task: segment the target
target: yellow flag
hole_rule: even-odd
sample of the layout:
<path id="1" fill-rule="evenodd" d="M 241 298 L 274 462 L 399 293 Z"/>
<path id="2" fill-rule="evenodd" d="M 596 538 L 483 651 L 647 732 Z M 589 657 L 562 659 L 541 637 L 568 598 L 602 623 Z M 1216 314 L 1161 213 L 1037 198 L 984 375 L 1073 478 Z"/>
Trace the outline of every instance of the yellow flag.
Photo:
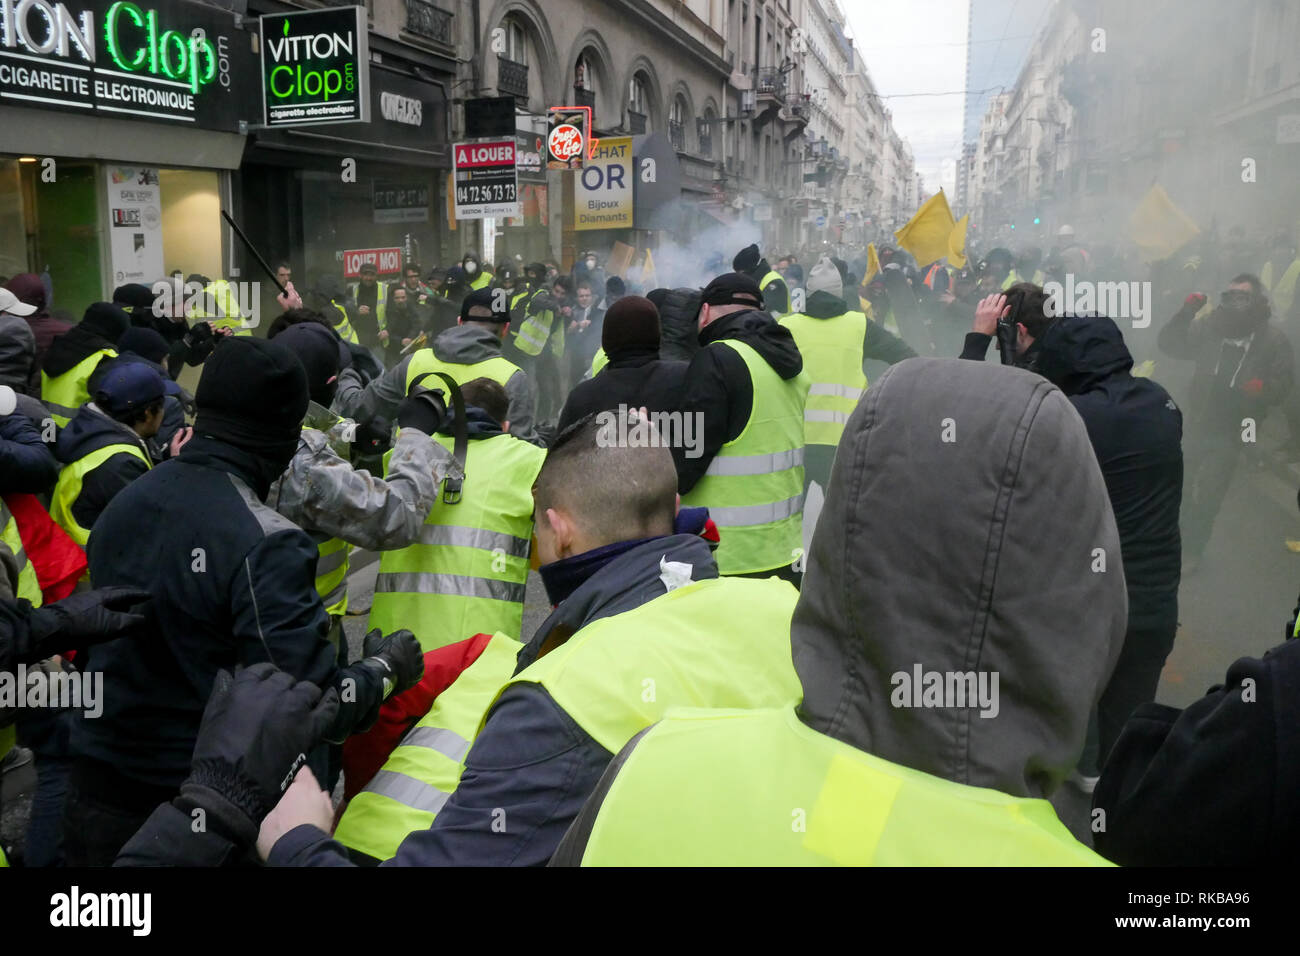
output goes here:
<path id="1" fill-rule="evenodd" d="M 949 252 L 949 239 L 955 224 L 945 196 L 942 190 L 927 200 L 907 224 L 895 233 L 897 243 L 915 258 L 919 268 L 946 257 Z"/>
<path id="2" fill-rule="evenodd" d="M 654 288 L 657 281 L 656 272 L 651 250 L 647 248 L 645 254 L 645 258 L 642 270 L 642 284 L 644 288 L 648 290 Z"/>
<path id="3" fill-rule="evenodd" d="M 864 285 L 869 284 L 874 276 L 881 271 L 877 252 L 874 243 L 869 243 L 867 250 L 867 264 L 866 275 L 863 281 Z"/>
<path id="4" fill-rule="evenodd" d="M 1139 249 L 1140 258 L 1145 262 L 1156 262 L 1170 257 L 1188 242 L 1200 233 L 1200 229 L 1184 212 L 1175 205 L 1162 187 L 1157 183 L 1151 187 L 1134 211 L 1129 221 L 1130 236 Z"/>
<path id="5" fill-rule="evenodd" d="M 955 223 L 949 234 L 947 258 L 950 264 L 955 268 L 960 269 L 966 267 L 967 259 L 964 253 L 968 220 L 968 213 Z"/>

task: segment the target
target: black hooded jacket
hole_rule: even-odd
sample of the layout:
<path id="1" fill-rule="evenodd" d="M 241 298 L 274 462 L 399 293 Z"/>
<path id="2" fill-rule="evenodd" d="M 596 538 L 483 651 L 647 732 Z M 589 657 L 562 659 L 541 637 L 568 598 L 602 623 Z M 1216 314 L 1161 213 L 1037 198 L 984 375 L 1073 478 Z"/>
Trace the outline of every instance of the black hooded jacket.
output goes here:
<path id="1" fill-rule="evenodd" d="M 686 381 L 688 362 L 662 360 L 657 350 L 645 347 L 623 349 L 611 355 L 608 364 L 593 378 L 579 383 L 570 394 L 559 417 L 557 433 L 585 416 L 608 410 L 617 410 L 621 404 L 634 408 L 645 406 L 649 412 L 670 411 L 676 408 Z"/>
<path id="2" fill-rule="evenodd" d="M 117 340 L 129 326 L 124 322 L 120 326 L 103 317 L 92 315 L 87 317 L 67 332 L 55 339 L 43 359 L 42 370 L 51 378 L 64 374 L 95 352 L 105 349 L 113 349 Z"/>
<path id="3" fill-rule="evenodd" d="M 80 407 L 67 426 L 60 430 L 54 451 L 61 464 L 69 465 L 102 448 L 113 445 L 133 445 L 147 460 L 152 458 L 150 447 L 132 429 L 110 417 L 91 402 Z M 150 470 L 150 463 L 125 451 L 113 455 L 83 476 L 80 492 L 70 509 L 76 522 L 87 530 L 92 529 L 99 516 L 113 498 L 129 484 Z"/>
<path id="4" fill-rule="evenodd" d="M 773 271 L 768 261 L 764 258 L 759 261 L 758 265 L 746 273 L 762 287 L 765 307 L 770 312 L 775 312 L 783 314 L 789 311 L 789 293 L 787 285 L 784 279 L 776 279 L 763 286 L 764 276 Z"/>
<path id="5" fill-rule="evenodd" d="M 1177 597 L 1181 570 L 1179 516 L 1183 479 L 1182 414 L 1164 388 L 1149 379 L 1130 375 L 1133 359 L 1116 324 L 1110 318 L 1069 316 L 1054 323 L 1040 340 L 1037 371 L 1063 390 L 1084 421 L 1105 480 L 1120 535 L 1124 570 L 1128 588 L 1130 628 L 1175 627 L 1177 618 Z"/>
<path id="6" fill-rule="evenodd" d="M 710 343 L 726 340 L 740 341 L 756 350 L 782 379 L 791 380 L 803 370 L 803 359 L 791 333 L 764 311 L 748 310 L 731 314 L 713 322 L 698 334 L 702 349 L 691 361 L 686 371 L 686 389 L 679 406 L 683 414 L 699 414 L 704 425 L 702 452 L 697 458 L 686 457 L 686 447 L 674 447 L 673 453 L 679 479 L 679 492 L 685 495 L 698 482 L 721 447 L 739 436 L 749 419 L 753 404 L 753 387 L 745 361 L 731 348 L 708 349 Z"/>
<path id="7" fill-rule="evenodd" d="M 662 334 L 659 357 L 664 360 L 675 360 L 690 361 L 699 350 L 698 331 L 698 315 L 700 310 L 701 290 L 688 288 L 667 289 L 662 299 L 656 302 L 659 312 Z"/>

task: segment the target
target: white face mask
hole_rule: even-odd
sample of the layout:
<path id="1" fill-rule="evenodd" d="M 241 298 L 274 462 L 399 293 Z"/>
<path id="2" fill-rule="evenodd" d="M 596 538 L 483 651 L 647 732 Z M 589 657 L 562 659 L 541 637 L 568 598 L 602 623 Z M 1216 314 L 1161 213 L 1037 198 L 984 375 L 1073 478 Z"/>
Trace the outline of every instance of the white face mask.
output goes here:
<path id="1" fill-rule="evenodd" d="M 464 267 L 465 271 L 470 274 L 477 272 L 478 268 L 477 262 L 473 260 L 469 260 L 465 262 Z"/>
<path id="2" fill-rule="evenodd" d="M 586 266 L 588 270 L 594 270 L 596 267 L 596 260 L 593 258 L 588 258 L 586 261 Z"/>

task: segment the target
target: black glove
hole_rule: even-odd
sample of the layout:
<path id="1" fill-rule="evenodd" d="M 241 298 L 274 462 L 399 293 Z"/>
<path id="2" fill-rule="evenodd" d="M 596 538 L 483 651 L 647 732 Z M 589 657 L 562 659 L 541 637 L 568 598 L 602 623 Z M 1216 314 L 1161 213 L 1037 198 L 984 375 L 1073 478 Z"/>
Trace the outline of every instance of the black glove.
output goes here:
<path id="1" fill-rule="evenodd" d="M 359 424 L 352 445 L 353 457 L 372 456 L 378 456 L 383 454 L 389 446 L 391 437 L 392 423 L 387 419 L 379 415 L 375 415 L 369 421 Z"/>
<path id="2" fill-rule="evenodd" d="M 339 710 L 339 696 L 333 687 L 322 694 L 320 688 L 311 682 L 299 681 L 267 662 L 245 668 L 233 679 L 228 671 L 219 671 L 206 706 L 193 753 L 191 774 L 181 786 L 180 799 L 187 807 L 203 809 L 220 834 L 244 846 L 255 842 L 259 827 L 306 760 L 306 754 L 320 742 L 327 727 L 333 723 Z"/>
<path id="3" fill-rule="evenodd" d="M 420 681 L 424 672 L 424 660 L 421 646 L 411 631 L 402 629 L 383 636 L 377 627 L 368 633 L 363 640 L 363 659 L 359 664 L 372 666 L 378 672 L 382 668 L 381 677 L 383 681 L 385 699 L 394 694 L 400 694 Z"/>
<path id="4" fill-rule="evenodd" d="M 215 336 L 209 322 L 202 321 L 194 324 L 182 339 L 186 352 L 186 362 L 192 366 L 200 364 L 211 352 L 215 346 Z"/>
<path id="5" fill-rule="evenodd" d="M 37 661 L 69 649 L 88 646 L 117 638 L 129 630 L 143 625 L 148 619 L 142 608 L 134 612 L 128 610 L 151 599 L 150 592 L 130 587 L 111 587 L 73 594 L 58 602 L 33 610 L 30 615 L 27 646 L 17 648 L 18 660 Z"/>
<path id="6" fill-rule="evenodd" d="M 400 427 L 413 427 L 431 436 L 446 423 L 448 416 L 444 394 L 441 390 L 425 387 L 421 383 L 426 379 L 439 380 L 432 377 L 432 373 L 424 373 L 416 378 L 412 383 L 407 396 L 400 404 L 397 411 L 397 421 Z"/>

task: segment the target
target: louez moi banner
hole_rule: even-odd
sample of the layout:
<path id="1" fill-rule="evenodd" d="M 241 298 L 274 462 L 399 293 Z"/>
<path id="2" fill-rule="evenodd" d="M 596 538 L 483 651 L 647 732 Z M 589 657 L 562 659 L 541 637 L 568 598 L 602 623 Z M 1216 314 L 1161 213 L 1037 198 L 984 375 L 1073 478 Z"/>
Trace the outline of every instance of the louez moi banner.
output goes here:
<path id="1" fill-rule="evenodd" d="M 260 18 L 264 120 L 266 126 L 297 126 L 370 121 L 369 56 L 365 6 L 264 15 Z"/>
<path id="2" fill-rule="evenodd" d="M 237 132 L 248 88 L 244 86 L 256 63 L 247 34 L 235 29 L 233 14 L 206 5 L 184 2 L 137 3 L 126 0 L 83 0 L 71 3 L 53 3 L 48 0 L 0 0 L 0 103 L 117 118 L 170 122 L 205 129 Z"/>

